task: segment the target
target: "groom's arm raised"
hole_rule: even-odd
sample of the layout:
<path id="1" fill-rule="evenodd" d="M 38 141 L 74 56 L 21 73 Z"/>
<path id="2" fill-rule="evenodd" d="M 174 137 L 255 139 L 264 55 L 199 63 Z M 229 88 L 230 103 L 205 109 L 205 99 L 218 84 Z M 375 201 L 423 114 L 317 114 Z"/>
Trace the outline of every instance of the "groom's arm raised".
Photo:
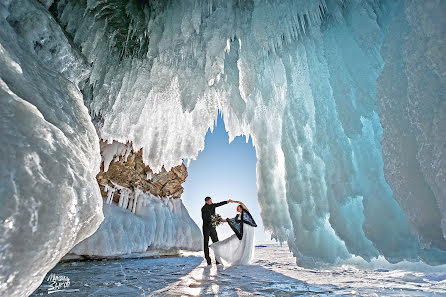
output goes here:
<path id="1" fill-rule="evenodd" d="M 214 208 L 215 207 L 218 207 L 224 205 L 228 203 L 228 201 L 224 201 L 217 203 L 213 203 Z"/>

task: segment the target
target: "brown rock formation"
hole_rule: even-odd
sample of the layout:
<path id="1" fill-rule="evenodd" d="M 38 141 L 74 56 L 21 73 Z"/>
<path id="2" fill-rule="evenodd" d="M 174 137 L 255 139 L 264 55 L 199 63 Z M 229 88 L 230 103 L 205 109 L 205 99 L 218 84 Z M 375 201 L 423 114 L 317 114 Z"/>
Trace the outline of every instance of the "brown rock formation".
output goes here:
<path id="1" fill-rule="evenodd" d="M 187 170 L 184 164 L 175 167 L 168 171 L 163 168 L 160 173 L 154 174 L 150 168 L 143 163 L 142 156 L 142 150 L 136 153 L 132 152 L 127 159 L 121 157 L 116 161 L 112 161 L 107 172 L 104 172 L 103 165 L 97 177 L 103 198 L 108 196 L 104 189 L 106 185 L 114 187 L 113 183 L 132 190 L 138 189 L 156 196 L 162 197 L 171 196 L 175 198 L 180 198 L 183 191 L 182 183 L 185 182 L 187 175 Z M 118 203 L 120 195 L 119 191 L 115 191 L 113 195 L 113 202 Z"/>

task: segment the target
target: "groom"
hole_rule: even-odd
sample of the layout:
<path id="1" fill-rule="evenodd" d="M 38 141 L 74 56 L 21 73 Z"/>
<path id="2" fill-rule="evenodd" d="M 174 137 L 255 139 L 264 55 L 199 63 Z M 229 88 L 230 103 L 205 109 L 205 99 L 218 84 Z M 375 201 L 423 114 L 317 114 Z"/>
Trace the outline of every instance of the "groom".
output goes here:
<path id="1" fill-rule="evenodd" d="M 208 265 L 211 265 L 211 260 L 209 256 L 209 237 L 211 237 L 213 243 L 218 242 L 218 238 L 217 233 L 215 227 L 212 226 L 211 221 L 211 216 L 215 214 L 215 208 L 226 204 L 231 201 L 231 199 L 217 203 L 212 203 L 212 197 L 205 197 L 205 205 L 201 209 L 203 224 L 203 229 L 202 227 L 204 239 L 204 252 L 206 261 Z M 217 260 L 215 264 L 220 264 Z"/>

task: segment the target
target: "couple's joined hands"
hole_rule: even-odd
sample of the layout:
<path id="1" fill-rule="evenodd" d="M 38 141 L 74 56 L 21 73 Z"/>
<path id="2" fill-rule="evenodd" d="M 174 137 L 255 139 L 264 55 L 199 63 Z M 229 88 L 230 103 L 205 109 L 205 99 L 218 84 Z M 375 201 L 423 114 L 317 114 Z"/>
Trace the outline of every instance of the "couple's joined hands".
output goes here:
<path id="1" fill-rule="evenodd" d="M 228 199 L 228 203 L 237 203 L 241 205 L 242 207 L 243 208 L 247 210 L 248 210 L 246 206 L 240 201 L 232 200 L 233 199 Z"/>

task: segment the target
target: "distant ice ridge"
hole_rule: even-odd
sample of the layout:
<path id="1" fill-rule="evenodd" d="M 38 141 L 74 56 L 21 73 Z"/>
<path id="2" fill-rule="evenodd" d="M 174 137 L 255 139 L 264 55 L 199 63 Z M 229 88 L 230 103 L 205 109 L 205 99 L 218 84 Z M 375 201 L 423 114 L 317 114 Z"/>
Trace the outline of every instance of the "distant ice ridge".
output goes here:
<path id="1" fill-rule="evenodd" d="M 50 9 L 93 67 L 83 90 L 84 98 L 101 138 L 109 142 L 132 143 L 134 150 L 143 149 L 143 159 L 154 171 L 180 164 L 183 159 L 194 159 L 204 145 L 205 134 L 221 110 L 231 140 L 238 135 L 251 136 L 257 152 L 257 185 L 264 226 L 278 239 L 287 241 L 300 265 L 315 266 L 356 255 L 368 260 L 383 254 L 390 262 L 421 259 L 431 264 L 446 263 L 445 117 L 445 3 L 440 1 L 262 1 L 211 1 L 151 2 L 143 7 L 136 1 L 87 1 L 87 5 L 71 0 L 54 1 Z"/>
<path id="2" fill-rule="evenodd" d="M 133 193 L 129 188 L 126 196 L 125 188 L 115 186 L 121 190 L 119 206 L 109 203 L 104 203 L 104 220 L 96 232 L 73 248 L 70 252 L 78 255 L 101 256 L 107 257 L 141 253 L 152 250 L 180 249 L 198 251 L 202 249 L 202 237 L 200 229 L 192 219 L 180 199 L 172 198 L 160 198 L 137 190 Z M 113 193 L 116 188 L 109 188 L 109 192 Z"/>
<path id="3" fill-rule="evenodd" d="M 79 54 L 72 50 L 67 39 L 57 23 L 41 5 L 33 1 L 14 0 L 0 2 L 0 206 L 0 296 L 28 296 L 41 282 L 48 271 L 74 246 L 96 230 L 103 218 L 99 187 L 95 179 L 100 164 L 99 141 L 87 109 L 83 104 L 82 95 L 75 83 L 89 74 Z"/>

